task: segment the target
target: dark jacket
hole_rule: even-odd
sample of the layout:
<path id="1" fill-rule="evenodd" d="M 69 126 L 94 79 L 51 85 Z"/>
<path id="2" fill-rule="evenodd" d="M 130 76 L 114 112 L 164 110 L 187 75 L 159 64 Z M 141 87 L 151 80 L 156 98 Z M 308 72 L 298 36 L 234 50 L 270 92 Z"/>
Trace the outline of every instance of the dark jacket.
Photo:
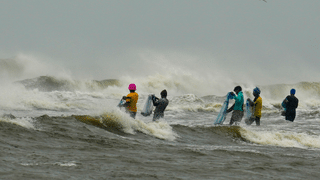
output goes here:
<path id="1" fill-rule="evenodd" d="M 286 97 L 287 102 L 285 103 L 286 105 L 286 115 L 296 113 L 296 109 L 298 106 L 298 104 L 299 100 L 294 96 L 289 95 L 289 96 Z"/>

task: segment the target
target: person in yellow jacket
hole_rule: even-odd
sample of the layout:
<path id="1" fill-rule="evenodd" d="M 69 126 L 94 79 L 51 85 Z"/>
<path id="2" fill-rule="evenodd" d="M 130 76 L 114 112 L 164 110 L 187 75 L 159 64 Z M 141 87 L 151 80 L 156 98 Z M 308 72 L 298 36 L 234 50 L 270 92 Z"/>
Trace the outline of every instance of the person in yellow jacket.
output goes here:
<path id="1" fill-rule="evenodd" d="M 138 101 L 139 95 L 138 97 L 138 93 L 134 92 L 136 91 L 136 85 L 134 84 L 130 84 L 128 88 L 130 92 L 127 96 L 123 96 L 123 99 L 126 100 L 126 103 L 122 106 L 126 108 L 126 112 L 130 114 L 131 117 L 135 119 L 136 113 L 137 113 L 137 109 L 136 105 Z"/>
<path id="2" fill-rule="evenodd" d="M 260 122 L 262 106 L 262 98 L 260 96 L 261 91 L 260 90 L 257 86 L 253 91 L 253 93 L 254 97 L 255 97 L 253 101 L 252 100 L 248 98 L 249 102 L 250 102 L 250 106 L 254 107 L 253 108 L 253 115 L 250 119 L 245 122 L 247 125 L 251 125 L 255 120 L 257 126 L 260 126 Z"/>

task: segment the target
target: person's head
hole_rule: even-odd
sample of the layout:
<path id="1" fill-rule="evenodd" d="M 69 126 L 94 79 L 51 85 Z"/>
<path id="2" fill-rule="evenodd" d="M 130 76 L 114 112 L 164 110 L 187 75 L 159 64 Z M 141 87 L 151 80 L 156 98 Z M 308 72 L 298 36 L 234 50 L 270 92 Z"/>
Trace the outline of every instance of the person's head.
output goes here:
<path id="1" fill-rule="evenodd" d="M 259 96 L 261 92 L 261 90 L 257 87 L 253 89 L 253 95 L 255 96 Z"/>
<path id="2" fill-rule="evenodd" d="M 242 90 L 241 86 L 237 86 L 234 88 L 234 93 L 235 91 L 237 95 L 241 90 L 242 92 Z"/>
<path id="3" fill-rule="evenodd" d="M 167 92 L 164 88 L 163 92 L 162 90 L 160 94 L 162 98 L 166 98 L 167 96 Z"/>
<path id="4" fill-rule="evenodd" d="M 136 85 L 134 84 L 130 84 L 128 88 L 130 91 L 131 92 L 135 92 L 136 90 Z"/>
<path id="5" fill-rule="evenodd" d="M 291 95 L 295 95 L 296 91 L 295 89 L 291 89 L 290 92 Z"/>

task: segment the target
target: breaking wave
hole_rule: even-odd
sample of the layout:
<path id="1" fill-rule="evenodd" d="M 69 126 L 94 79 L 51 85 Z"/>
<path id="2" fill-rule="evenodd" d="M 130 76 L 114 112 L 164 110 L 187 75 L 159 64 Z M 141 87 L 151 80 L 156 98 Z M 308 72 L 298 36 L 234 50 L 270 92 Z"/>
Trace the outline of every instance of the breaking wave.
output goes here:
<path id="1" fill-rule="evenodd" d="M 84 91 L 91 90 L 89 91 L 101 90 L 105 89 L 109 86 L 120 86 L 120 85 L 119 81 L 115 79 L 111 79 L 99 81 L 93 80 L 74 80 L 59 78 L 48 76 L 41 76 L 36 78 L 30 79 L 26 79 L 21 81 L 17 81 L 17 83 L 20 83 L 25 86 L 26 89 L 37 89 L 40 91 L 44 91 L 48 92 L 53 91 L 67 91 L 86 90 Z"/>

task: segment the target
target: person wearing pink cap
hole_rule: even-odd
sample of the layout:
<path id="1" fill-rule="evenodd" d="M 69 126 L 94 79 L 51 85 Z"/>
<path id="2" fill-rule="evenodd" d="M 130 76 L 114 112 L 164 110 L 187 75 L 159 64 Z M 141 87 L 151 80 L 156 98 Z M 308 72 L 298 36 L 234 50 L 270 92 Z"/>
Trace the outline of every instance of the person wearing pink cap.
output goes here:
<path id="1" fill-rule="evenodd" d="M 130 92 L 127 96 L 123 96 L 123 99 L 126 100 L 126 103 L 122 106 L 126 107 L 126 112 L 130 114 L 131 117 L 135 119 L 136 113 L 137 113 L 137 109 L 136 105 L 138 101 L 138 93 L 134 92 L 136 91 L 136 85 L 134 84 L 130 84 L 128 88 Z"/>

